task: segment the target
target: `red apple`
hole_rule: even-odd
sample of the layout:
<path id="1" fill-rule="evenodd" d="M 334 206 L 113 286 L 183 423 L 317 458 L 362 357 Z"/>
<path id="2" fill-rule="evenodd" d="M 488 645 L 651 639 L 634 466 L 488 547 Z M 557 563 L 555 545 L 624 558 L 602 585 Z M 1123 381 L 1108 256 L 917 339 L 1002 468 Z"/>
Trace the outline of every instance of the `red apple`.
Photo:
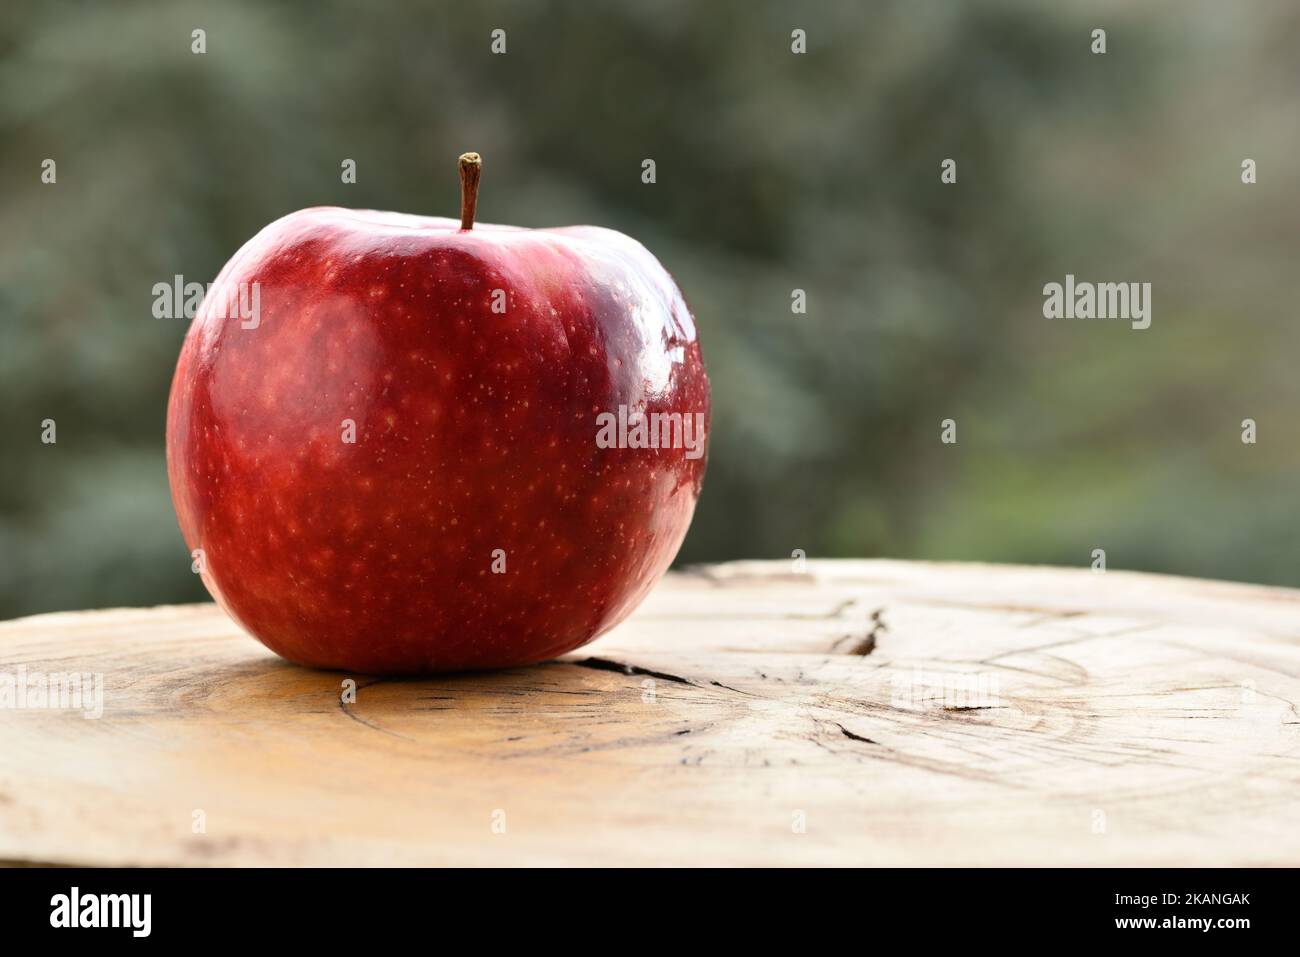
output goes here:
<path id="1" fill-rule="evenodd" d="M 203 301 L 181 351 L 170 397 L 167 428 L 168 470 L 178 522 L 211 594 L 236 621 L 273 651 L 301 664 L 367 673 L 396 674 L 513 666 L 550 658 L 586 643 L 627 617 L 664 573 L 686 535 L 704 475 L 709 389 L 692 315 L 670 275 L 643 246 L 619 232 L 590 226 L 537 230 L 473 223 L 480 159 L 462 156 L 462 221 L 325 207 L 302 210 L 269 224 L 227 263 Z"/>

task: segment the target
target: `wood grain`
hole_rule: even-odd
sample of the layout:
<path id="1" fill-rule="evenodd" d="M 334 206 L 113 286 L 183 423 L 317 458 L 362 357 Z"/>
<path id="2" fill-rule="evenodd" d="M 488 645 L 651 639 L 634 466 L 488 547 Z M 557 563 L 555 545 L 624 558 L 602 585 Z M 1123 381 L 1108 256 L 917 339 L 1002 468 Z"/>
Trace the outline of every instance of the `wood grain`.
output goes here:
<path id="1" fill-rule="evenodd" d="M 631 622 L 561 662 L 497 673 L 396 681 L 359 678 L 355 703 L 341 700 L 343 674 L 304 670 L 276 659 L 209 605 L 52 614 L 0 624 L 0 672 L 100 672 L 107 688 L 103 718 L 47 709 L 0 710 L 0 859 L 16 862 L 191 865 L 352 864 L 875 864 L 1300 865 L 1300 591 L 1126 573 L 1036 568 L 855 561 L 810 563 L 801 575 L 787 563 L 738 563 L 669 576 Z M 193 831 L 194 812 L 204 812 L 205 832 Z"/>

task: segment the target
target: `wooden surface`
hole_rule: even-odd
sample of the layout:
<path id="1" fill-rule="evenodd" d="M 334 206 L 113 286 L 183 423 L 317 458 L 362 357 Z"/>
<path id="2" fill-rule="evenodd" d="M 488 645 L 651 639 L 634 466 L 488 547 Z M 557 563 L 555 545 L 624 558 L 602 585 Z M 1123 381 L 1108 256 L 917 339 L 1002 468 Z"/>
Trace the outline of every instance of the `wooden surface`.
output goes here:
<path id="1" fill-rule="evenodd" d="M 0 624 L 0 670 L 103 672 L 105 715 L 91 721 L 72 711 L 0 710 L 0 860 L 96 864 L 1015 864 L 1300 865 L 1300 591 L 1115 572 L 865 561 L 815 563 L 796 576 L 788 562 L 732 564 L 671 576 L 628 624 L 562 661 L 499 673 L 397 681 L 360 678 L 355 704 L 341 701 L 341 676 L 282 663 L 208 605 L 48 615 Z"/>

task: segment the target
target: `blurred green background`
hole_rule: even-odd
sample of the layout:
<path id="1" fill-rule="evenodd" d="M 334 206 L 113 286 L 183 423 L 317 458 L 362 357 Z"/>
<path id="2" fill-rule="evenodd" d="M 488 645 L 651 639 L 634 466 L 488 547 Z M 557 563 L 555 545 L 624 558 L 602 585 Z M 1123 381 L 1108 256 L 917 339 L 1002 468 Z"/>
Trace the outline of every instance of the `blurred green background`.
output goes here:
<path id="1" fill-rule="evenodd" d="M 594 222 L 641 238 L 675 275 L 696 313 L 713 387 L 714 419 L 705 491 L 679 563 L 744 557 L 871 556 L 1088 565 L 1093 547 L 1106 548 L 1110 567 L 1300 585 L 1294 262 L 1300 236 L 1300 7 L 1293 3 L 921 2 L 436 2 L 6 3 L 0 9 L 0 614 L 204 598 L 172 516 L 163 457 L 165 401 L 186 322 L 152 318 L 152 285 L 178 274 L 205 283 L 260 226 L 296 208 L 324 204 L 456 215 L 455 156 L 474 148 L 486 157 L 480 220 L 538 226 Z M 1043 320 L 1042 286 L 1070 272 L 1084 280 L 1153 282 L 1153 326 Z M 791 289 L 808 291 L 808 315 L 791 315 Z M 958 421 L 958 444 L 940 444 L 940 420 Z M 940 162 L 958 160 L 958 184 L 940 184 Z M 507 30 L 507 55 L 489 53 L 492 29 Z M 1240 442 L 1244 417 L 1259 422 L 1258 445 Z M 1241 184 L 1240 162 L 1257 160 L 1259 184 Z M 40 443 L 43 418 L 58 421 L 58 444 Z M 1107 29 L 1107 54 L 1089 52 L 1094 27 Z M 57 159 L 57 185 L 39 182 L 44 158 Z M 807 30 L 808 53 L 789 52 L 793 28 Z M 658 183 L 640 183 L 644 157 L 657 160 Z M 358 183 L 340 182 L 342 159 L 357 160 Z M 193 29 L 207 30 L 207 54 L 191 54 Z"/>

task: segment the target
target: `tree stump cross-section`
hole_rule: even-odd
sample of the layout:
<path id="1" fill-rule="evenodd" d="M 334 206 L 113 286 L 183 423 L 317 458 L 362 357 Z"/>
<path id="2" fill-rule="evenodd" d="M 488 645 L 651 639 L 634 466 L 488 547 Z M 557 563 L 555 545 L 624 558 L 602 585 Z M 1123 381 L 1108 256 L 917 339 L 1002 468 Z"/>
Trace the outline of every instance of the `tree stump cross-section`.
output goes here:
<path id="1" fill-rule="evenodd" d="M 103 675 L 103 715 L 38 707 L 0 709 L 0 861 L 110 865 L 717 864 L 952 865 L 1298 865 L 1300 851 L 1300 591 L 1111 571 L 878 561 L 810 562 L 798 573 L 789 562 L 717 565 L 670 575 L 627 623 L 563 660 L 509 671 L 396 680 L 303 669 L 277 659 L 210 605 L 49 614 L 0 624 L 0 675 L 77 672 Z"/>

